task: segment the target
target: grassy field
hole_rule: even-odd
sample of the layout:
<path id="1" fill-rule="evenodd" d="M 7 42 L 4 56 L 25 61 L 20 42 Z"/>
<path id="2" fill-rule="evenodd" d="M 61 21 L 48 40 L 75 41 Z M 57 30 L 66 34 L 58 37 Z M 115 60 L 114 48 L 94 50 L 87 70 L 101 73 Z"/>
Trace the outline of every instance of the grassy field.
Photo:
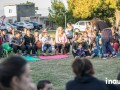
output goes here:
<path id="1" fill-rule="evenodd" d="M 72 73 L 71 64 L 73 62 L 74 58 L 71 56 L 68 57 L 70 58 L 58 60 L 43 60 L 35 62 L 31 62 L 30 65 L 31 63 L 32 77 L 34 82 L 36 83 L 40 80 L 42 80 L 46 79 L 51 81 L 54 85 L 54 86 L 53 90 L 65 90 L 65 86 L 66 82 L 67 82 L 72 79 L 74 79 L 74 74 Z M 120 71 L 120 62 L 119 57 L 116 58 L 107 60 L 103 60 L 96 58 L 91 60 L 94 66 L 96 74 L 95 73 L 95 77 L 99 78 L 100 79 L 105 80 L 106 76 L 109 79 L 116 79 L 117 75 Z"/>

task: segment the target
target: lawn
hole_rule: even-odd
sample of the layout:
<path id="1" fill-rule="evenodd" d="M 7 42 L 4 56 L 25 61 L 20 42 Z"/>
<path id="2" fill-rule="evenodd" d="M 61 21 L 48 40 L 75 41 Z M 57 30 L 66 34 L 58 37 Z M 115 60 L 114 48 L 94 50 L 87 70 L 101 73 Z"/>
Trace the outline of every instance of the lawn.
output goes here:
<path id="1" fill-rule="evenodd" d="M 65 86 L 66 82 L 72 79 L 74 79 L 74 74 L 72 73 L 71 64 L 73 62 L 74 58 L 71 56 L 68 57 L 70 58 L 58 60 L 43 60 L 35 62 L 30 62 L 32 73 L 31 71 L 32 77 L 34 82 L 36 83 L 40 80 L 42 80 L 46 79 L 51 81 L 54 85 L 54 86 L 53 90 L 65 90 Z M 98 59 L 99 58 L 93 59 L 91 60 L 94 66 L 96 74 L 95 73 L 95 77 L 96 77 L 100 79 L 105 80 L 106 76 L 109 79 L 116 79 L 117 75 L 120 71 L 120 61 L 118 56 L 117 58 L 113 58 L 108 60 L 104 60 Z"/>

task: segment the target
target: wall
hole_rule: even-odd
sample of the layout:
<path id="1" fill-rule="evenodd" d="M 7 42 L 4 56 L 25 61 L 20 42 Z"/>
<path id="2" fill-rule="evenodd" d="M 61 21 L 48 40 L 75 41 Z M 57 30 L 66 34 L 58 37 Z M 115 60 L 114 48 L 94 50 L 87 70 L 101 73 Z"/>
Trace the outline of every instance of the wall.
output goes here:
<path id="1" fill-rule="evenodd" d="M 20 21 L 20 17 L 26 17 L 35 16 L 35 5 L 33 4 L 29 5 L 17 5 L 17 20 Z"/>
<path id="2" fill-rule="evenodd" d="M 14 6 L 5 6 L 4 9 L 4 15 L 7 17 L 12 17 L 17 16 L 16 8 L 15 4 Z"/>

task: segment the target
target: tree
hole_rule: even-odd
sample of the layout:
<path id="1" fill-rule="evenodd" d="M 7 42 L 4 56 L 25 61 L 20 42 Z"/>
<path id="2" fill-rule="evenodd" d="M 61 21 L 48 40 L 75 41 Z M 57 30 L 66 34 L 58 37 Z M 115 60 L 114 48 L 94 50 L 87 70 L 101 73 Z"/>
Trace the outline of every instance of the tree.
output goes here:
<path id="1" fill-rule="evenodd" d="M 94 17 L 101 17 L 99 18 L 104 17 L 102 18 L 108 17 L 112 17 L 114 16 L 113 12 L 114 13 L 116 5 L 115 0 L 68 0 L 68 5 L 70 10 L 71 8 L 73 12 L 73 16 L 76 18 L 86 19 L 90 19 Z M 72 3 L 69 2 L 71 1 Z"/>
<path id="2" fill-rule="evenodd" d="M 49 11 L 49 16 L 48 14 L 49 20 L 50 20 L 56 24 L 57 25 L 64 26 L 65 21 L 65 17 L 66 11 L 65 7 L 62 1 L 58 0 L 52 0 L 51 3 L 52 4 L 50 8 L 48 9 Z"/>
<path id="3" fill-rule="evenodd" d="M 73 15 L 73 11 L 75 6 L 74 5 L 75 0 L 68 0 L 68 5 L 67 18 L 67 22 L 75 23 L 76 22 L 80 20 L 80 18 L 75 18 Z"/>
<path id="4" fill-rule="evenodd" d="M 92 14 L 95 8 L 97 8 L 100 2 L 100 0 L 74 0 L 73 4 L 74 4 L 73 12 L 73 16 L 77 18 L 80 18 L 85 19 L 91 17 Z"/>

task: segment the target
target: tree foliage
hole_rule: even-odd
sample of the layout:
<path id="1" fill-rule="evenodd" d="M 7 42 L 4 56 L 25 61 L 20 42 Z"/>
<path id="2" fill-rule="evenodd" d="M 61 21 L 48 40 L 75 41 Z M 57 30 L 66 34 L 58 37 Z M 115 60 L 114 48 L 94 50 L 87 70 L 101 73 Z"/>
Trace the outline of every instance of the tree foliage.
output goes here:
<path id="1" fill-rule="evenodd" d="M 56 25 L 64 26 L 65 21 L 65 17 L 66 11 L 65 7 L 62 1 L 58 0 L 52 0 L 51 4 L 52 4 L 50 8 L 48 9 L 49 11 L 49 20 L 53 21 Z"/>
<path id="2" fill-rule="evenodd" d="M 75 18 L 88 19 L 95 17 L 100 17 L 101 19 L 101 17 L 105 18 L 106 17 L 110 17 L 114 16 L 114 12 L 116 7 L 116 3 L 115 0 L 68 0 L 68 7 L 69 5 L 68 9 L 71 10 L 72 8 L 73 14 L 73 15 Z"/>

